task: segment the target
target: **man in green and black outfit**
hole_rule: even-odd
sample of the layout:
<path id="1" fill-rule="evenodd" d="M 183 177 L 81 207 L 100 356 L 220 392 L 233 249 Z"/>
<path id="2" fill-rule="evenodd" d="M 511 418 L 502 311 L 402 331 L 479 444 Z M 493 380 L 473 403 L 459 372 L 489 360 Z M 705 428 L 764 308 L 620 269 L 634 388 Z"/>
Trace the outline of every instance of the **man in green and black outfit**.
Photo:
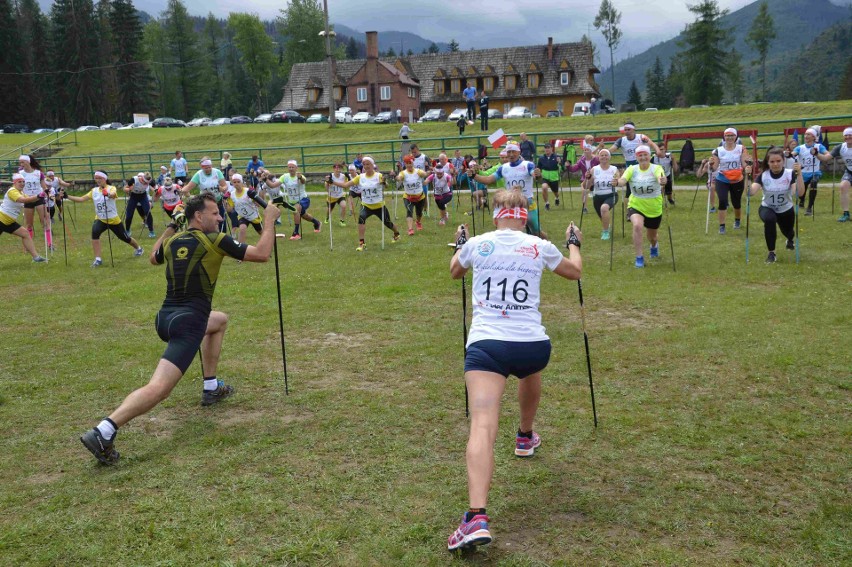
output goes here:
<path id="1" fill-rule="evenodd" d="M 216 378 L 216 369 L 228 320 L 226 313 L 210 310 L 222 260 L 227 256 L 243 261 L 266 262 L 270 257 L 275 236 L 274 222 L 280 214 L 276 205 L 269 203 L 264 212 L 264 229 L 256 247 L 236 242 L 230 236 L 218 231 L 222 220 L 215 197 L 206 193 L 189 198 L 185 211 L 189 230 L 176 234 L 177 224 L 171 223 L 155 245 L 150 260 L 155 265 L 166 263 L 167 294 L 155 322 L 157 333 L 167 346 L 149 383 L 131 393 L 113 413 L 81 436 L 82 443 L 102 464 L 115 464 L 120 455 L 113 447 L 117 429 L 136 417 L 148 412 L 167 397 L 189 367 L 196 353 L 201 351 L 204 383 L 201 405 L 209 406 L 229 397 L 235 390 Z"/>
<path id="2" fill-rule="evenodd" d="M 559 170 L 560 164 L 560 158 L 554 154 L 552 146 L 549 142 L 544 144 L 544 155 L 539 157 L 537 167 L 541 170 L 542 176 L 542 190 L 546 210 L 550 209 L 548 190 L 552 190 L 555 197 L 555 205 L 559 206 L 560 202 L 559 197 L 559 180 L 560 174 Z"/>

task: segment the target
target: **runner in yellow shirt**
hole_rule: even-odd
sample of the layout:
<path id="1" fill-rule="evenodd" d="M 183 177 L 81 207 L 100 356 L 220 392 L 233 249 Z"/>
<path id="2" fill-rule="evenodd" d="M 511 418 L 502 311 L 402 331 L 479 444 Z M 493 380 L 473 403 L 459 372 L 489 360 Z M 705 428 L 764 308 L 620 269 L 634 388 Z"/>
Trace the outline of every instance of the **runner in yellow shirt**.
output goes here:
<path id="1" fill-rule="evenodd" d="M 636 254 L 635 267 L 641 268 L 645 266 L 642 248 L 642 227 L 646 229 L 648 239 L 650 243 L 650 258 L 659 258 L 657 233 L 662 220 L 663 206 L 662 188 L 666 183 L 666 176 L 662 166 L 651 164 L 651 149 L 645 144 L 636 147 L 635 154 L 638 164 L 628 166 L 625 172 L 617 181 L 617 186 L 625 186 L 630 182 L 631 192 L 628 202 L 627 215 L 633 226 L 633 241 Z"/>
<path id="2" fill-rule="evenodd" d="M 22 239 L 24 248 L 31 256 L 36 263 L 47 262 L 46 258 L 42 257 L 37 253 L 31 236 L 28 230 L 17 223 L 17 219 L 26 204 L 37 202 L 44 197 L 37 195 L 26 197 L 23 192 L 25 184 L 25 179 L 23 175 L 17 173 L 13 175 L 13 185 L 7 191 L 0 206 L 0 234 L 7 233 L 17 236 Z"/>

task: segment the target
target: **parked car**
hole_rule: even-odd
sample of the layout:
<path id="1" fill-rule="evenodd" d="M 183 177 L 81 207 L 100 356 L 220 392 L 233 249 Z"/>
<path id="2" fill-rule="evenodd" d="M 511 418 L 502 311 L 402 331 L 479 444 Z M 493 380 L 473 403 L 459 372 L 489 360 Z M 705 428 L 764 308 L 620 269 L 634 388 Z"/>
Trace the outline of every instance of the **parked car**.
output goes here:
<path id="1" fill-rule="evenodd" d="M 5 124 L 1 130 L 5 133 L 29 133 L 30 131 L 28 125 L 22 124 Z"/>
<path id="2" fill-rule="evenodd" d="M 53 129 L 49 128 L 40 128 L 32 131 L 32 133 L 40 134 L 44 134 L 53 133 L 54 131 Z"/>
<path id="3" fill-rule="evenodd" d="M 563 116 L 563 115 L 562 111 L 558 110 L 548 110 L 546 114 L 546 118 L 558 118 Z"/>
<path id="4" fill-rule="evenodd" d="M 273 113 L 271 120 L 271 122 L 278 123 L 303 123 L 307 120 L 294 110 L 286 110 Z"/>
<path id="5" fill-rule="evenodd" d="M 350 107 L 339 107 L 335 112 L 335 118 L 337 122 L 346 123 L 352 123 L 353 117 Z"/>
<path id="6" fill-rule="evenodd" d="M 443 121 L 447 121 L 447 113 L 442 109 L 429 109 L 417 122 Z"/>
<path id="7" fill-rule="evenodd" d="M 227 117 L 220 117 L 210 122 L 209 126 L 216 126 L 227 125 L 231 123 L 231 119 Z"/>
<path id="8" fill-rule="evenodd" d="M 189 127 L 200 127 L 209 125 L 212 120 L 208 117 L 199 117 L 188 122 L 187 125 Z"/>
<path id="9" fill-rule="evenodd" d="M 308 117 L 306 121 L 308 123 L 326 123 L 330 121 L 327 116 L 323 114 L 319 113 L 315 113 Z"/>
<path id="10" fill-rule="evenodd" d="M 573 110 L 571 116 L 574 117 L 591 116 L 591 103 L 587 102 L 579 102 L 574 104 Z"/>
<path id="11" fill-rule="evenodd" d="M 65 133 L 74 131 L 73 129 L 69 128 L 62 127 L 54 130 L 54 133 Z"/>
<path id="12" fill-rule="evenodd" d="M 241 115 L 237 116 L 231 118 L 230 123 L 233 124 L 250 124 L 254 121 L 248 116 Z"/>
<path id="13" fill-rule="evenodd" d="M 253 121 L 255 123 L 268 123 L 271 121 L 272 115 L 271 113 L 264 113 L 266 114 L 261 114 L 256 117 Z"/>
<path id="14" fill-rule="evenodd" d="M 451 112 L 448 117 L 447 121 L 451 122 L 455 122 L 462 117 L 466 117 L 467 113 L 467 108 L 457 108 Z"/>
<path id="15" fill-rule="evenodd" d="M 532 118 L 532 113 L 527 107 L 521 106 L 516 106 L 511 108 L 505 116 L 506 119 L 529 118 Z"/>
<path id="16" fill-rule="evenodd" d="M 130 123 L 126 125 L 121 126 L 123 127 L 118 128 L 118 130 L 130 130 L 136 128 L 137 128 L 142 125 L 140 124 Z"/>
<path id="17" fill-rule="evenodd" d="M 371 113 L 362 111 L 357 113 L 353 118 L 353 123 L 370 123 L 374 122 L 375 118 Z"/>
<path id="18" fill-rule="evenodd" d="M 489 109 L 488 114 L 488 116 L 489 120 L 494 119 L 500 119 L 504 118 L 504 117 L 503 113 L 496 109 Z"/>
<path id="19" fill-rule="evenodd" d="M 92 125 L 84 125 L 77 128 L 78 133 L 79 132 L 90 131 L 98 131 L 99 127 Z"/>
<path id="20" fill-rule="evenodd" d="M 396 113 L 395 111 L 384 111 L 379 113 L 375 116 L 374 123 L 393 123 L 397 122 Z"/>
<path id="21" fill-rule="evenodd" d="M 653 107 L 649 107 L 645 109 L 645 112 L 657 112 L 658 110 L 657 108 Z"/>
<path id="22" fill-rule="evenodd" d="M 151 127 L 157 128 L 180 127 L 186 127 L 186 123 L 182 121 L 173 118 L 167 117 L 160 117 L 151 122 L 152 126 Z"/>
<path id="23" fill-rule="evenodd" d="M 118 122 L 110 122 L 112 123 L 107 123 L 103 124 L 100 126 L 100 130 L 116 130 L 122 127 L 123 125 L 122 123 Z"/>

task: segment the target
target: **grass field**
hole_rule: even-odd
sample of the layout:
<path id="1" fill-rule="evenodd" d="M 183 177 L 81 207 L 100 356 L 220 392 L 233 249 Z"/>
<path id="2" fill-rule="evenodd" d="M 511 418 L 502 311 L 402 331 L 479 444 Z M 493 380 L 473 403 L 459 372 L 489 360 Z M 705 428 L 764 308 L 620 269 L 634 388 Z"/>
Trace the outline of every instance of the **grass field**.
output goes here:
<path id="1" fill-rule="evenodd" d="M 355 124 L 341 125 L 333 130 L 322 124 L 252 124 L 217 127 L 85 132 L 77 134 L 78 146 L 68 145 L 46 162 L 49 167 L 62 168 L 68 179 L 91 178 L 93 166 L 105 169 L 113 176 L 123 170 L 126 177 L 140 170 L 158 170 L 176 149 L 182 149 L 193 163 L 200 158 L 202 151 L 209 151 L 218 159 L 218 150 L 232 151 L 236 168 L 241 168 L 258 148 L 287 147 L 292 149 L 261 151 L 267 165 L 282 170 L 288 159 L 298 159 L 311 171 L 316 169 L 327 170 L 329 163 L 345 157 L 351 162 L 356 151 L 371 153 L 383 170 L 391 166 L 391 147 L 398 153 L 398 125 Z M 627 120 L 634 120 L 639 131 L 657 137 L 656 129 L 672 126 L 711 124 L 724 124 L 735 126 L 753 122 L 762 133 L 759 142 L 761 146 L 783 141 L 783 137 L 767 135 L 781 132 L 785 126 L 800 127 L 802 118 L 850 115 L 850 101 L 808 103 L 782 103 L 712 107 L 705 109 L 677 109 L 659 112 L 604 115 L 594 117 L 490 121 L 491 131 L 502 128 L 508 133 L 563 132 L 614 133 Z M 449 151 L 459 148 L 465 153 L 475 153 L 479 124 L 467 128 L 468 137 L 458 139 L 455 123 L 416 123 L 413 141 L 448 136 L 446 141 L 422 141 L 423 150 L 432 156 L 442 149 Z M 0 136 L 0 155 L 8 153 L 0 162 L 16 159 L 20 146 L 28 146 L 38 135 L 11 134 Z M 301 147 L 326 143 L 327 148 L 306 150 L 303 158 Z M 790 120 L 788 124 L 760 124 L 765 120 Z M 147 155 L 131 157 L 126 154 L 144 154 L 165 152 L 149 160 Z M 844 120 L 822 121 L 822 125 L 844 124 Z M 697 142 L 696 147 L 712 147 L 712 142 Z M 842 140 L 839 133 L 831 136 L 833 144 Z M 552 136 L 547 135 L 538 140 L 539 147 Z M 95 157 L 90 164 L 89 156 L 116 155 L 112 158 Z M 681 142 L 675 142 L 671 149 L 679 149 Z M 368 144 L 380 140 L 389 142 Z"/>
<path id="2" fill-rule="evenodd" d="M 164 292 L 164 274 L 114 241 L 115 268 L 90 269 L 90 208 L 79 204 L 66 268 L 61 241 L 49 265 L 31 265 L 15 237 L 0 236 L 0 281 L 7 310 L 2 335 L 0 423 L 4 423 L 0 465 L 0 565 L 441 565 L 467 561 L 487 565 L 848 565 L 852 559 L 850 487 L 850 268 L 852 227 L 835 222 L 827 189 L 818 198 L 816 219 L 801 219 L 801 264 L 780 245 L 779 264 L 766 266 L 762 227 L 751 210 L 750 263 L 744 261 L 744 230 L 704 236 L 704 191 L 690 212 L 691 193 L 680 193 L 671 220 L 677 263 L 675 274 L 664 229 L 661 260 L 642 270 L 632 268 L 632 250 L 617 224 L 613 271 L 596 216 L 584 218 L 584 289 L 600 426 L 593 429 L 576 286 L 553 275 L 544 278 L 542 313 L 554 346 L 536 427 L 544 442 L 534 458 L 520 461 L 511 454 L 518 413 L 509 384 L 496 449 L 497 468 L 488 508 L 495 542 L 464 558 L 446 554 L 446 540 L 467 504 L 464 453 L 467 434 L 463 400 L 460 283 L 448 277 L 450 226 L 437 227 L 434 212 L 423 233 L 380 251 L 379 224 L 368 222 L 368 251 L 356 254 L 355 222 L 335 230 L 332 252 L 327 227 L 297 243 L 279 242 L 290 392 L 284 396 L 273 264 L 224 264 L 213 305 L 231 315 L 219 376 L 237 386 L 237 396 L 218 407 L 201 408 L 198 362 L 164 404 L 122 429 L 117 444 L 122 460 L 114 469 L 98 466 L 76 438 L 147 380 L 163 349 L 152 326 Z M 555 236 L 580 215 L 576 194 L 570 207 L 543 213 L 542 226 Z"/>

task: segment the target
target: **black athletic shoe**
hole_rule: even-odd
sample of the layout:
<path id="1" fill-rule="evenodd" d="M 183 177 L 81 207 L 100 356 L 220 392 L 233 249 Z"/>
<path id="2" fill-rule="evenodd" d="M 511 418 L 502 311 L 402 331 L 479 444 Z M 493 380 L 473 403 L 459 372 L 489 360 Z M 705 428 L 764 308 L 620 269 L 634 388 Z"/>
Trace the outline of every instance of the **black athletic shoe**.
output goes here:
<path id="1" fill-rule="evenodd" d="M 560 205 L 560 200 L 561 199 L 557 198 L 555 200 L 555 205 L 558 206 Z"/>
<path id="2" fill-rule="evenodd" d="M 234 388 L 230 385 L 225 384 L 222 380 L 218 380 L 218 384 L 216 389 L 211 391 L 203 391 L 201 406 L 210 406 L 222 401 L 234 394 Z"/>
<path id="3" fill-rule="evenodd" d="M 668 203 L 674 206 L 675 205 L 675 201 L 671 198 L 668 198 Z"/>
<path id="4" fill-rule="evenodd" d="M 776 262 L 776 256 L 775 252 L 769 252 L 766 261 L 767 264 L 772 264 Z"/>
<path id="5" fill-rule="evenodd" d="M 114 464 L 119 460 L 120 454 L 115 450 L 113 441 L 106 441 L 96 427 L 82 434 L 80 440 L 84 445 L 94 456 L 99 462 L 105 465 L 110 465 Z"/>
<path id="6" fill-rule="evenodd" d="M 789 250 L 795 250 L 795 244 L 793 240 L 789 239 L 787 239 L 786 242 L 786 249 Z"/>

